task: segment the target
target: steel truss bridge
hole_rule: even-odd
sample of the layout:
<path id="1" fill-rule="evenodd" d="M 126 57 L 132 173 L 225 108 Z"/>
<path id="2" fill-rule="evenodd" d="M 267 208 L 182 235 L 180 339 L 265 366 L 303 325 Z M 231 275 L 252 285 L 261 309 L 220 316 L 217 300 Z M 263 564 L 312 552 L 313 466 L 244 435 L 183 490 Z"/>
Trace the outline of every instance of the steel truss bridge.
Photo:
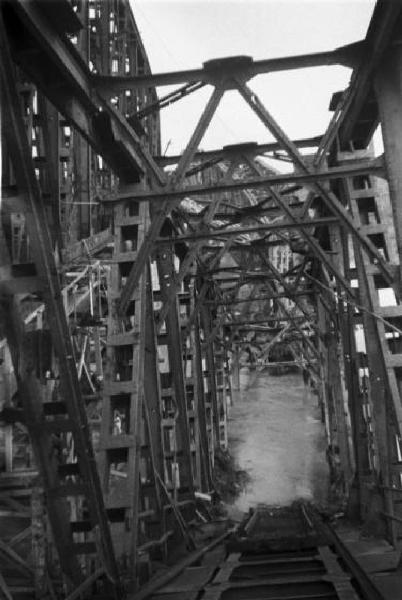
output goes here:
<path id="1" fill-rule="evenodd" d="M 401 303 L 402 199 L 401 3 L 378 0 L 365 39 L 327 52 L 255 61 L 248 55 L 212 60 L 193 70 L 153 74 L 128 0 L 3 0 L 0 5 L 2 166 L 0 298 L 1 315 L 0 366 L 1 428 L 0 519 L 6 522 L 0 548 L 9 570 L 0 575 L 0 588 L 4 597 L 84 597 L 96 588 L 100 597 L 122 597 L 145 579 L 150 558 L 166 559 L 172 546 L 183 537 L 191 548 L 187 524 L 195 517 L 196 494 L 213 490 L 215 455 L 227 445 L 227 412 L 241 363 L 271 364 L 275 349 L 286 347 L 288 354 L 279 363 L 302 368 L 318 392 L 329 446 L 338 447 L 351 511 L 398 549 L 402 538 L 402 307 Z M 352 69 L 349 86 L 329 99 L 332 116 L 327 130 L 314 139 L 291 140 L 251 87 L 256 74 L 340 64 Z M 202 152 L 199 145 L 226 91 L 236 91 L 276 141 L 261 145 L 250 142 Z M 207 85 L 211 94 L 181 156 L 161 156 L 159 112 Z M 380 122 L 384 141 L 384 156 L 375 158 L 369 144 Z M 294 171 L 285 175 L 267 166 L 266 158 L 282 159 L 294 164 Z M 154 90 L 173 85 L 178 89 L 160 96 Z"/>

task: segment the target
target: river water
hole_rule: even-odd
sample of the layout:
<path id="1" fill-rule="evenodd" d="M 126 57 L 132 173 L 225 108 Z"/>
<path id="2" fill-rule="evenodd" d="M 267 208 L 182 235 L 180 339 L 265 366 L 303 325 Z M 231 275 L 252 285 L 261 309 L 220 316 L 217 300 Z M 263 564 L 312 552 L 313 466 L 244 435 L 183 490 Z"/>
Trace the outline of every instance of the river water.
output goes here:
<path id="1" fill-rule="evenodd" d="M 240 391 L 233 391 L 233 405 L 230 409 L 229 420 L 229 448 L 239 468 L 247 471 L 250 477 L 250 482 L 234 503 L 232 510 L 233 516 L 261 503 L 272 505 L 288 505 L 296 499 L 313 500 L 322 503 L 327 500 L 329 475 L 325 455 L 326 445 L 324 427 L 322 423 L 316 395 L 305 385 L 299 374 L 288 374 L 274 377 L 267 372 L 250 371 L 242 369 L 240 377 Z"/>

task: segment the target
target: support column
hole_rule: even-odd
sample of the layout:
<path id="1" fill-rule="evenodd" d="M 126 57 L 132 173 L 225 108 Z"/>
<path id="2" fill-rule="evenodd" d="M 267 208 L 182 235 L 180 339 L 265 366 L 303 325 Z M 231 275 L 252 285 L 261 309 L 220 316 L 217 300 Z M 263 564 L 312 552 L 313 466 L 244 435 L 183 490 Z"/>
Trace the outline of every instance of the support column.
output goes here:
<path id="1" fill-rule="evenodd" d="M 158 512 L 158 519 L 153 520 L 155 532 L 153 538 L 159 537 L 163 534 L 161 513 L 163 500 L 160 491 L 160 479 L 163 479 L 164 463 L 162 440 L 161 419 L 161 393 L 159 375 L 157 363 L 158 359 L 156 337 L 154 325 L 154 318 L 152 292 L 152 281 L 150 268 L 148 267 L 146 294 L 145 341 L 144 389 L 145 393 L 145 399 L 144 410 L 149 440 L 150 457 L 154 474 L 155 494 Z"/>
<path id="2" fill-rule="evenodd" d="M 216 368 L 213 349 L 213 342 L 208 339 L 210 337 L 212 329 L 211 316 L 208 310 L 205 306 L 202 306 L 200 310 L 201 316 L 201 320 L 204 331 L 205 339 L 206 364 L 207 368 L 209 389 L 210 398 L 213 418 L 214 446 L 215 448 L 219 448 L 219 441 L 220 437 L 219 428 L 219 412 L 217 396 L 217 391 Z"/>
<path id="3" fill-rule="evenodd" d="M 375 484 L 372 488 L 366 512 L 363 516 L 367 530 L 380 535 L 386 533 L 386 528 L 380 514 L 385 510 L 392 515 L 392 501 L 388 489 L 390 485 L 390 471 L 389 467 L 390 461 L 388 424 L 390 419 L 388 404 L 386 369 L 383 364 L 375 318 L 372 317 L 373 307 L 370 302 L 371 296 L 360 248 L 355 244 L 354 251 L 359 282 L 359 302 L 366 309 L 362 315 L 369 375 L 369 396 L 371 405 L 374 433 L 378 458 L 378 471 L 375 475 Z M 393 522 L 388 522 L 387 525 L 390 542 L 396 543 L 396 536 Z M 380 492 L 383 485 L 383 494 Z"/>
<path id="4" fill-rule="evenodd" d="M 171 378 L 176 406 L 176 415 L 179 434 L 179 449 L 178 453 L 179 463 L 179 484 L 181 500 L 193 499 L 194 489 L 191 459 L 189 427 L 185 380 L 183 369 L 183 350 L 177 301 L 170 308 L 165 320 L 168 352 Z M 156 256 L 160 285 L 161 297 L 165 302 L 174 278 L 174 260 L 171 245 L 159 247 Z"/>
<path id="5" fill-rule="evenodd" d="M 378 101 L 386 165 L 387 169 L 389 189 L 393 215 L 399 259 L 399 279 L 402 280 L 401 274 L 402 258 L 402 138 L 402 47 L 395 45 L 385 57 L 376 74 L 375 81 L 375 89 Z"/>
<path id="6" fill-rule="evenodd" d="M 194 330 L 194 337 L 195 345 L 194 349 L 195 359 L 195 373 L 197 392 L 197 411 L 199 427 L 200 446 L 201 458 L 201 491 L 209 491 L 212 487 L 212 469 L 208 436 L 208 425 L 206 416 L 205 395 L 203 368 L 203 360 L 200 336 L 200 319 L 197 315 Z"/>
<path id="7" fill-rule="evenodd" d="M 233 348 L 233 356 L 231 372 L 233 389 L 239 391 L 240 389 L 240 350 L 238 345 L 234 343 Z"/>
<path id="8" fill-rule="evenodd" d="M 34 564 L 34 582 L 36 597 L 40 597 L 46 594 L 47 585 L 46 562 L 46 542 L 45 509 L 45 501 L 42 486 L 34 483 L 32 490 L 31 503 L 32 521 L 31 525 L 32 531 L 32 556 Z"/>

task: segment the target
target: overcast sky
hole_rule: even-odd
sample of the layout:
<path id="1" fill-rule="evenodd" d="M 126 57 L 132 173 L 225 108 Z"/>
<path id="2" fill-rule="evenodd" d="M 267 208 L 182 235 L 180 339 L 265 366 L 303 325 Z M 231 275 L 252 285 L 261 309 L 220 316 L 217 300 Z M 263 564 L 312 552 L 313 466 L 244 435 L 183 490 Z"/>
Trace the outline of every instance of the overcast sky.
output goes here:
<path id="1" fill-rule="evenodd" d="M 365 36 L 375 2 L 371 0 L 332 1 L 328 0 L 184 0 L 180 1 L 162 0 L 131 0 L 134 15 L 147 50 L 153 72 L 162 72 L 200 67 L 204 61 L 219 57 L 247 54 L 255 59 L 269 58 L 328 50 L 357 41 Z M 323 134 L 331 116 L 327 106 L 333 93 L 347 86 L 351 71 L 343 67 L 331 66 L 257 76 L 249 84 L 291 139 Z M 273 139 L 236 92 L 227 92 L 207 133 L 201 143 L 202 150 L 218 148 L 226 144 L 254 141 L 263 143 Z M 162 151 L 169 145 L 168 154 L 182 152 L 212 89 L 208 86 L 162 111 Z M 165 95 L 171 88 L 158 88 L 159 95 Z"/>

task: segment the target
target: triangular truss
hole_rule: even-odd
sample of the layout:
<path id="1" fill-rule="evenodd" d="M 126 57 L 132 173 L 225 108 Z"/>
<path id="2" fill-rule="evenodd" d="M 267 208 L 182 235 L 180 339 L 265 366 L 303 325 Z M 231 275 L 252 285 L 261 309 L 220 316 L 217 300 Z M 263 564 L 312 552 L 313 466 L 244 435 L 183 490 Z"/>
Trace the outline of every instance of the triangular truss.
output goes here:
<path id="1" fill-rule="evenodd" d="M 5 400 L 6 473 L 0 477 L 1 501 L 25 513 L 28 501 L 15 482 L 20 477 L 35 483 L 35 526 L 45 540 L 45 513 L 53 530 L 47 553 L 65 593 L 122 595 L 139 587 L 153 558 L 166 559 L 172 541 L 181 536 L 190 550 L 195 546 L 188 525 L 197 512 L 196 493 L 213 491 L 215 456 L 227 447 L 227 413 L 241 367 L 299 368 L 316 389 L 326 428 L 329 455 L 338 448 L 343 468 L 343 491 L 358 514 L 398 547 L 401 537 L 402 449 L 402 370 L 400 282 L 402 227 L 399 212 L 402 113 L 398 91 L 400 64 L 397 33 L 402 14 L 398 2 L 378 1 L 365 41 L 328 52 L 256 61 L 246 56 L 210 60 L 201 69 L 152 75 L 128 0 L 44 3 L 14 0 L 1 3 L 1 68 L 4 151 L 1 245 L 2 358 L 12 385 Z M 322 137 L 291 141 L 249 85 L 254 76 L 277 71 L 338 64 L 353 68 L 349 87 L 331 100 L 332 119 Z M 247 143 L 201 152 L 199 146 L 226 92 L 236 90 L 275 141 L 264 144 Z M 160 156 L 159 110 L 208 85 L 213 90 L 181 156 Z M 40 556 L 27 570 L 38 595 L 54 591 Z M 381 116 L 385 146 L 384 156 L 376 158 L 366 149 Z M 272 159 L 294 165 L 290 174 L 272 169 Z M 155 88 L 174 84 L 180 88 L 158 99 Z M 28 432 L 34 453 L 20 454 Z M 21 530 L 12 541 L 16 545 L 29 534 Z M 8 560 L 23 560 L 9 553 Z"/>

